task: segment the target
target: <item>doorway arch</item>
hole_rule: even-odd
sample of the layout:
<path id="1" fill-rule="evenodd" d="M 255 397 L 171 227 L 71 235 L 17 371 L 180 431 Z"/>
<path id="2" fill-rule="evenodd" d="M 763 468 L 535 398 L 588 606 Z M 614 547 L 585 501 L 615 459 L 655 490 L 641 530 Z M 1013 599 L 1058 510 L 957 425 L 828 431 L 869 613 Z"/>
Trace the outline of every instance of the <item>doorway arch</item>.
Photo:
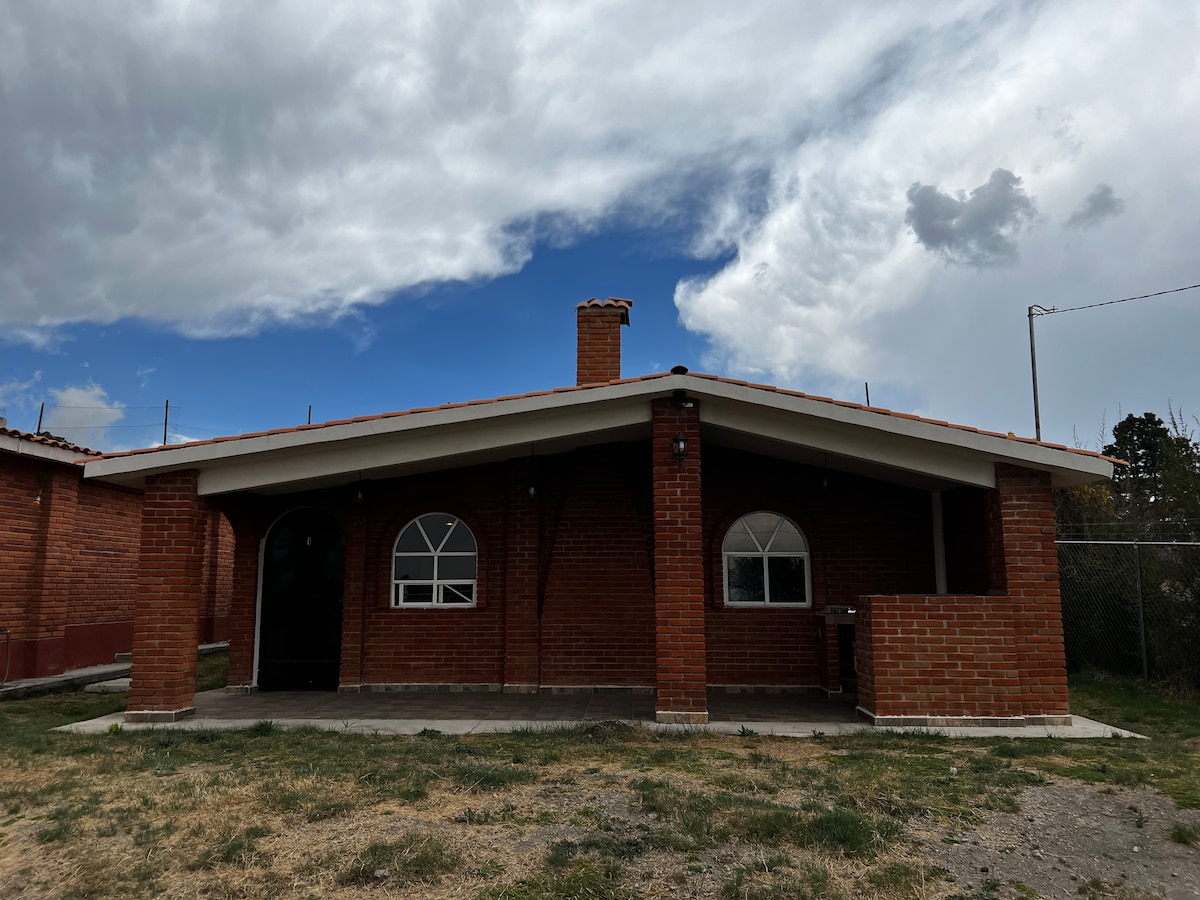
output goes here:
<path id="1" fill-rule="evenodd" d="M 302 508 L 286 513 L 273 524 L 264 543 L 259 623 L 257 686 L 262 690 L 336 690 L 339 682 L 345 561 L 345 538 L 339 523 L 329 512 L 315 508 Z"/>

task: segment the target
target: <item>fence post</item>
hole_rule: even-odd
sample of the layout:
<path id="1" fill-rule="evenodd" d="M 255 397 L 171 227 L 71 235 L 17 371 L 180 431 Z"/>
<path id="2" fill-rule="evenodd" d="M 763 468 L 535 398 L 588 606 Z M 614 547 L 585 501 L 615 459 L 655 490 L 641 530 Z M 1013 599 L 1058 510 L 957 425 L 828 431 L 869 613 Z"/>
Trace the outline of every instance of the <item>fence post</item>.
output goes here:
<path id="1" fill-rule="evenodd" d="M 1146 637 L 1140 559 L 1140 544 L 1135 540 L 1134 545 L 1136 591 L 1141 659 L 1144 681 L 1149 682 L 1147 644 Z"/>

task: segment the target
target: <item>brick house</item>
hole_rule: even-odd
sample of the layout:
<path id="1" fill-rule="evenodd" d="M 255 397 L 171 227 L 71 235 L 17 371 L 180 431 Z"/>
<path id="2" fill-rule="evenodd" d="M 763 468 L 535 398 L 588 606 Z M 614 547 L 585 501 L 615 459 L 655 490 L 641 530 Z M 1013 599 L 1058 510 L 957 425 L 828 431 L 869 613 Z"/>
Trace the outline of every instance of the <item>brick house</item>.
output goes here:
<path id="1" fill-rule="evenodd" d="M 142 522 L 142 491 L 132 488 L 83 479 L 84 468 L 79 459 L 99 457 L 97 452 L 57 439 L 0 426 L 0 677 L 9 680 L 54 675 L 70 669 L 114 661 L 114 655 L 132 650 Z M 231 548 L 233 534 L 216 509 L 210 510 L 205 538 L 209 556 L 203 571 L 197 633 L 202 640 L 225 640 L 229 590 L 228 575 L 222 580 L 218 554 Z"/>
<path id="2" fill-rule="evenodd" d="M 87 479 L 145 491 L 130 720 L 172 720 L 194 712 L 194 630 L 202 600 L 200 540 L 211 508 L 220 509 L 234 528 L 230 690 L 310 689 L 347 691 L 445 688 L 515 691 L 621 689 L 654 691 L 658 721 L 705 723 L 709 690 L 840 690 L 855 681 L 861 714 L 879 723 L 1060 722 L 1068 715 L 1051 489 L 1111 476 L 1111 461 L 1095 454 L 677 369 L 628 380 L 620 377 L 620 329 L 629 322 L 631 301 L 610 299 L 579 304 L 577 386 L 108 456 L 86 462 Z"/>

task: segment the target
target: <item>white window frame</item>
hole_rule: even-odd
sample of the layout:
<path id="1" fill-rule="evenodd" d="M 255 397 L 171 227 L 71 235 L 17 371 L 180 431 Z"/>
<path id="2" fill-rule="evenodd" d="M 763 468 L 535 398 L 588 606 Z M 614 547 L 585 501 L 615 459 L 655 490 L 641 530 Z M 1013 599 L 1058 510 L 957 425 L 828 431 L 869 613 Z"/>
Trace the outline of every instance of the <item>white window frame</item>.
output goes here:
<path id="1" fill-rule="evenodd" d="M 394 543 L 391 561 L 392 573 L 390 606 L 394 609 L 464 609 L 478 606 L 478 542 L 469 527 L 457 516 L 438 512 L 422 513 L 410 521 L 400 530 Z M 433 577 L 429 579 L 397 579 L 396 574 L 396 561 L 400 558 L 428 558 L 433 557 Z M 444 558 L 461 558 L 472 557 L 475 562 L 475 577 L 471 579 L 443 579 L 439 577 L 440 560 Z M 435 548 L 420 521 L 433 516 L 453 520 L 453 525 Z M 402 537 L 414 526 L 431 550 L 422 552 L 398 551 L 398 547 Z M 470 538 L 475 549 L 469 551 L 443 551 L 442 547 L 459 528 L 463 529 Z M 404 591 L 407 586 L 433 586 L 432 600 L 425 602 L 403 602 Z M 446 589 L 467 587 L 471 589 L 471 602 L 448 602 L 444 599 Z"/>
<path id="2" fill-rule="evenodd" d="M 723 594 L 724 605 L 737 608 L 811 608 L 813 604 L 811 556 L 807 537 L 801 528 L 787 516 L 772 510 L 756 510 L 742 516 L 730 526 L 722 542 Z M 804 560 L 806 601 L 802 602 L 772 601 L 768 560 L 773 557 L 798 558 Z M 729 588 L 730 558 L 761 558 L 763 569 L 764 599 L 751 601 L 731 601 Z M 744 529 L 758 549 L 754 551 L 730 551 L 725 548 L 731 531 L 749 516 L 764 514 L 777 516 L 779 520 L 764 547 L 748 526 Z M 784 522 L 788 522 L 798 532 L 805 549 L 801 551 L 782 551 L 774 552 L 770 549 Z"/>

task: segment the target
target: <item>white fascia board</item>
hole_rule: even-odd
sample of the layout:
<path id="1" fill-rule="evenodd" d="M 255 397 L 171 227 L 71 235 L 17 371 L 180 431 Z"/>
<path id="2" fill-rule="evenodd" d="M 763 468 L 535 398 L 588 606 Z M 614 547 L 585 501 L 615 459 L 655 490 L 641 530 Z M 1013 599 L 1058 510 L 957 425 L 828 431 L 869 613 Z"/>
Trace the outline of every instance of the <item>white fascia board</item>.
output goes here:
<path id="1" fill-rule="evenodd" d="M 484 445 L 496 419 L 532 413 L 552 413 L 557 410 L 590 409 L 603 402 L 663 394 L 663 383 L 674 378 L 663 378 L 642 382 L 631 382 L 575 391 L 565 391 L 359 421 L 174 448 L 169 447 L 146 453 L 100 459 L 86 463 L 84 476 L 133 484 L 150 475 L 193 468 L 200 470 L 257 455 L 316 449 L 322 445 L 335 446 L 341 454 L 351 442 L 468 423 L 479 427 Z M 342 471 L 354 470 L 353 466 L 345 466 Z M 644 415 L 648 421 L 650 411 L 646 408 Z"/>
<path id="2" fill-rule="evenodd" d="M 994 466 L 990 459 L 982 455 L 940 446 L 883 431 L 856 428 L 831 420 L 792 414 L 776 408 L 751 408 L 742 404 L 714 399 L 700 405 L 702 422 L 791 444 L 801 445 L 830 454 L 868 461 L 892 468 L 948 480 L 957 483 L 988 487 L 994 486 Z"/>
<path id="3" fill-rule="evenodd" d="M 9 435 L 0 435 L 0 452 L 5 452 L 20 456 L 62 463 L 76 464 L 80 459 L 82 455 L 79 451 L 54 446 Z"/>
<path id="4" fill-rule="evenodd" d="M 337 445 L 325 444 L 281 454 L 260 454 L 220 466 L 201 469 L 197 482 L 200 495 L 220 494 L 290 483 L 298 484 L 356 471 L 363 473 L 435 459 L 448 461 L 504 447 L 522 447 L 575 435 L 606 432 L 650 422 L 650 407 L 646 402 L 629 403 L 611 403 L 603 406 L 528 413 L 522 416 L 510 415 L 488 422 L 485 428 L 475 421 L 444 424 L 368 440 L 344 441 Z"/>
<path id="5" fill-rule="evenodd" d="M 700 399 L 701 421 L 832 453 L 845 454 L 962 483 L 993 486 L 993 462 L 1002 461 L 1051 472 L 1058 486 L 1112 477 L 1112 464 L 1099 458 L 792 395 L 687 375 L 673 375 L 576 390 L 569 390 L 407 414 L 88 461 L 84 476 L 137 486 L 147 475 L 193 468 L 199 470 L 205 494 L 245 489 L 440 457 L 447 458 L 517 444 L 595 432 L 650 421 L 648 398 L 666 396 L 679 389 Z"/>
<path id="6" fill-rule="evenodd" d="M 1056 486 L 1085 483 L 1112 476 L 1113 463 L 1101 458 L 941 425 L 738 385 L 681 376 L 666 380 L 691 382 L 680 386 L 696 396 L 735 402 L 700 404 L 701 420 L 827 451 L 857 456 L 884 464 L 981 486 L 994 486 L 993 462 L 1004 462 L 1052 473 Z M 769 415 L 763 425 L 756 426 L 752 407 L 800 415 L 803 419 L 778 419 Z M 990 470 L 985 480 L 982 468 Z M 739 425 L 725 420 L 736 419 Z"/>

